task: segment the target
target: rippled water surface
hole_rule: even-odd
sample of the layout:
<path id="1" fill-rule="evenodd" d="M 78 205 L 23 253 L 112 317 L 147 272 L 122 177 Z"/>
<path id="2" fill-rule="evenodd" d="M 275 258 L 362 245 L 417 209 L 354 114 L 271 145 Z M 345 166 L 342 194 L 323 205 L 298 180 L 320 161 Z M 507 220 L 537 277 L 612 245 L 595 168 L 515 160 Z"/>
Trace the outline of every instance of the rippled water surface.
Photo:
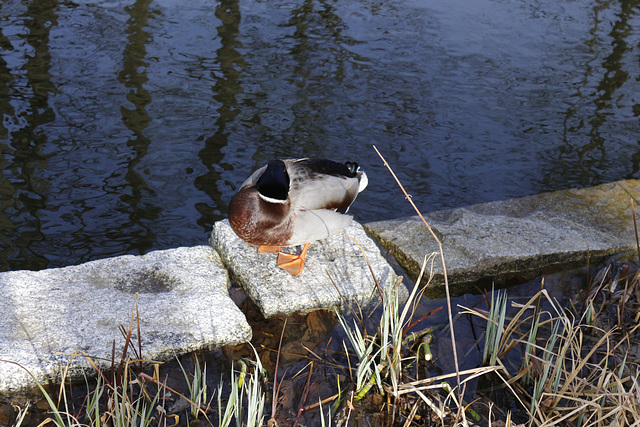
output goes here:
<path id="1" fill-rule="evenodd" d="M 225 216 L 227 202 L 249 173 L 272 158 L 314 156 L 358 161 L 370 176 L 370 185 L 351 210 L 363 222 L 413 214 L 372 147 L 374 143 L 384 154 L 424 212 L 640 176 L 640 8 L 637 2 L 482 0 L 240 1 L 162 0 L 77 2 L 52 0 L 4 0 L 0 6 L 0 270 L 35 269 L 67 265 L 115 255 L 143 253 L 155 249 L 205 244 L 212 224 Z"/>

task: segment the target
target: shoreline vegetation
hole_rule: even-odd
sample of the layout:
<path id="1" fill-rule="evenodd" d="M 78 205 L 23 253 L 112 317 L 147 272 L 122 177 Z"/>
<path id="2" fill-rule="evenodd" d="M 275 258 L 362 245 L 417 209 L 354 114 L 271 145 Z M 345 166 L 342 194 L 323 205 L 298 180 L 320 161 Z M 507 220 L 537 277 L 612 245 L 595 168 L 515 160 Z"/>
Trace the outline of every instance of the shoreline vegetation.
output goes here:
<path id="1" fill-rule="evenodd" d="M 385 291 L 378 289 L 383 304 L 375 313 L 363 313 L 358 306 L 352 306 L 349 313 L 327 313 L 301 318 L 291 317 L 278 322 L 279 333 L 270 325 L 272 346 L 254 341 L 243 349 L 245 357 L 229 357 L 232 361 L 216 387 L 208 381 L 212 368 L 199 353 L 177 362 L 182 377 L 179 386 L 161 374 L 161 363 L 143 359 L 140 322 L 135 304 L 129 326 L 120 328 L 126 343 L 117 357 L 114 347 L 110 370 L 99 367 L 89 355 L 78 353 L 70 358 L 85 357 L 97 375 L 80 386 L 65 381 L 65 369 L 59 388 L 37 384 L 45 403 L 22 402 L 10 417 L 12 425 L 99 426 L 331 426 L 508 425 L 630 426 L 640 424 L 640 383 L 637 357 L 640 313 L 640 274 L 634 266 L 607 264 L 596 270 L 587 266 L 586 283 L 564 301 L 551 297 L 542 278 L 539 290 L 525 301 L 509 298 L 507 290 L 491 290 L 470 307 L 460 307 L 457 316 L 451 306 L 444 255 L 441 251 L 424 257 L 421 273 L 403 305 L 396 291 L 400 281 Z M 419 309 L 422 295 L 433 275 L 433 265 L 440 261 L 444 270 L 448 324 L 438 329 L 428 321 L 438 309 L 424 313 Z M 482 362 L 472 370 L 460 366 L 472 349 L 458 346 L 454 332 L 464 321 L 482 326 L 472 346 L 482 352 Z M 283 337 L 300 334 L 298 323 L 321 324 L 318 329 L 326 331 L 336 324 L 340 339 L 309 340 L 310 345 L 321 342 L 324 347 L 291 346 Z M 439 355 L 450 354 L 449 371 L 442 371 L 433 348 L 440 345 Z M 303 350 L 307 353 L 293 370 L 290 355 Z M 412 201 L 381 154 L 378 152 L 412 206 Z M 72 391 L 85 388 L 80 398 Z M 431 229 L 414 205 L 426 228 Z"/>

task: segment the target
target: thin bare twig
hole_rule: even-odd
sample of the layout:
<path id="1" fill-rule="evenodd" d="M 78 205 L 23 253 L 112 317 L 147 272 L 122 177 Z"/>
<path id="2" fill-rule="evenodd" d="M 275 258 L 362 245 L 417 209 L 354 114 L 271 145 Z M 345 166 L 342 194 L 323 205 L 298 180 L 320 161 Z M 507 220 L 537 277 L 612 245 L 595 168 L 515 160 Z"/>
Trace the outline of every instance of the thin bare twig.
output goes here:
<path id="1" fill-rule="evenodd" d="M 638 230 L 636 217 L 633 198 L 631 198 L 631 206 L 633 219 L 635 235 L 637 247 L 637 251 L 639 260 L 640 262 L 640 240 L 638 234 Z"/>
<path id="2" fill-rule="evenodd" d="M 297 426 L 300 418 L 304 409 L 305 404 L 309 390 L 311 377 L 312 377 L 313 367 L 313 360 L 310 364 L 310 367 L 306 383 L 300 402 L 298 411 L 297 416 L 293 425 L 293 427 Z"/>
<path id="3" fill-rule="evenodd" d="M 271 418 L 275 419 L 276 415 L 278 399 L 278 395 L 281 386 L 284 381 L 284 376 L 279 384 L 277 377 L 281 352 L 283 338 L 285 330 L 287 323 L 287 318 L 285 317 L 282 330 L 277 354 L 276 361 L 274 376 L 273 392 L 272 403 L 272 409 Z"/>
<path id="4" fill-rule="evenodd" d="M 411 195 L 409 195 L 392 169 L 375 145 L 372 146 L 392 175 L 407 199 L 418 215 L 428 230 L 435 240 L 438 246 L 442 264 L 445 288 L 448 312 L 454 361 L 456 372 L 457 387 L 461 395 L 464 393 L 461 387 L 460 375 L 458 361 L 454 328 L 451 304 L 451 300 L 449 288 L 447 271 L 442 244 L 413 201 Z"/>

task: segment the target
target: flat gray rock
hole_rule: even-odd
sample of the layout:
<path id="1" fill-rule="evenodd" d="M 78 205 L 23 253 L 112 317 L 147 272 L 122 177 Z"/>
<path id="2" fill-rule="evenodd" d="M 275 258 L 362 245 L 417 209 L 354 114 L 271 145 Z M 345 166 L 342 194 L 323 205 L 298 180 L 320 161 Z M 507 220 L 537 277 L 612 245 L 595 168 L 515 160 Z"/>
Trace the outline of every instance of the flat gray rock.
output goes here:
<path id="1" fill-rule="evenodd" d="M 532 279 L 553 266 L 585 265 L 589 259 L 593 264 L 609 256 L 636 250 L 636 245 L 631 206 L 632 199 L 637 203 L 640 190 L 640 180 L 628 180 L 591 188 L 561 191 L 443 211 L 428 213 L 425 218 L 442 243 L 450 282 L 460 285 L 458 291 L 464 291 L 463 284 L 485 279 L 499 281 Z M 367 229 L 388 249 L 392 250 L 397 260 L 412 278 L 416 278 L 425 254 L 438 251 L 437 243 L 417 216 L 389 221 L 383 221 L 366 224 Z M 439 257 L 434 264 L 436 274 L 432 286 L 438 287 L 444 281 Z"/>
<path id="2" fill-rule="evenodd" d="M 241 285 L 267 318 L 279 313 L 291 314 L 308 312 L 319 309 L 329 309 L 342 306 L 344 300 L 350 303 L 354 301 L 365 305 L 379 300 L 374 275 L 383 290 L 393 285 L 396 275 L 393 269 L 382 256 L 378 247 L 366 234 L 360 224 L 353 222 L 341 233 L 336 233 L 328 239 L 311 243 L 302 273 L 297 278 L 276 266 L 277 254 L 259 253 L 256 248 L 248 245 L 236 236 L 226 219 L 214 224 L 210 243 L 219 253 L 234 279 Z M 408 294 L 405 287 L 401 285 L 400 296 Z"/>
<path id="3" fill-rule="evenodd" d="M 113 340 L 118 357 L 123 348 L 125 340 L 119 330 L 121 324 L 127 329 L 133 318 L 136 292 L 142 340 L 142 357 L 151 360 L 168 360 L 176 355 L 200 349 L 247 342 L 251 339 L 251 330 L 244 316 L 228 295 L 229 278 L 217 254 L 209 245 L 152 252 L 142 256 L 123 256 L 95 261 L 76 266 L 38 271 L 17 271 L 0 273 L 2 326 L 0 330 L 0 359 L 18 363 L 29 370 L 40 382 L 59 381 L 61 370 L 72 358 L 67 355 L 81 351 L 90 356 L 103 367 L 110 367 Z M 2 361 L 0 365 L 0 392 L 12 392 L 33 387 L 35 383 L 25 371 L 16 365 Z M 88 365 L 83 357 L 75 357 L 71 373 L 77 375 Z M 134 341 L 137 345 L 134 322 Z"/>

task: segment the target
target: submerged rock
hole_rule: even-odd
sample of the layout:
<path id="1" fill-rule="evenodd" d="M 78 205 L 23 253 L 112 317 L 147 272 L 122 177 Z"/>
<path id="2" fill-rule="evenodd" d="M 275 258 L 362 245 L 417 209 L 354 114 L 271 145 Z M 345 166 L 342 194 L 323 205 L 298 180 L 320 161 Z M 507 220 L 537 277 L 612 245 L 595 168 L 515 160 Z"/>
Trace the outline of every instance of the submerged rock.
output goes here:
<path id="1" fill-rule="evenodd" d="M 39 382 L 59 382 L 62 368 L 77 354 L 71 365 L 71 376 L 79 375 L 89 365 L 83 355 L 88 355 L 101 367 L 110 367 L 114 340 L 117 360 L 126 343 L 119 329 L 133 324 L 133 343 L 136 351 L 138 347 L 136 316 L 136 300 L 140 326 L 142 357 L 149 360 L 168 360 L 178 355 L 200 349 L 247 342 L 251 339 L 251 330 L 244 316 L 228 296 L 229 279 L 217 253 L 206 245 L 151 252 L 143 256 L 123 256 L 95 261 L 75 266 L 37 271 L 17 271 L 0 273 L 0 311 L 3 315 L 0 344 L 0 392 L 13 392 L 34 387 L 35 382 L 19 364 L 33 374 Z"/>

